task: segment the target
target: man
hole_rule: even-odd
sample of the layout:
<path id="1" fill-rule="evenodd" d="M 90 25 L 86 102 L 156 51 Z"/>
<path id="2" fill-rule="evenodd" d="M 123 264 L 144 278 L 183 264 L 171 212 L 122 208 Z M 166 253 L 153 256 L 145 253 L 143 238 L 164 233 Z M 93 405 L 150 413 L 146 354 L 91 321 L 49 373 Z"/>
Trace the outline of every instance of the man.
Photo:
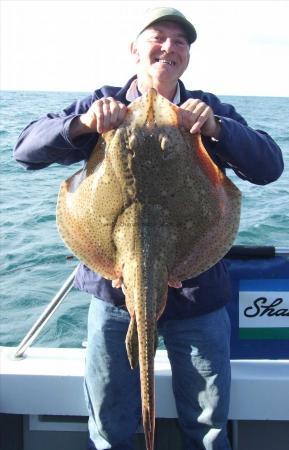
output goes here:
<path id="1" fill-rule="evenodd" d="M 99 134 L 117 127 L 124 119 L 128 104 L 152 86 L 162 95 L 179 106 L 179 119 L 181 125 L 192 133 L 200 132 L 210 156 L 222 170 L 230 166 L 240 178 L 256 184 L 267 184 L 277 179 L 284 169 L 280 149 L 265 132 L 252 130 L 232 106 L 220 102 L 214 95 L 200 91 L 187 91 L 180 79 L 189 64 L 190 46 L 196 39 L 196 29 L 181 13 L 173 8 L 162 7 L 149 11 L 135 41 L 130 48 L 135 61 L 137 73 L 123 88 L 105 86 L 97 90 L 90 96 L 70 106 L 59 115 L 51 114 L 31 124 L 23 131 L 15 148 L 15 159 L 29 169 L 41 169 L 52 163 L 69 164 L 88 158 L 97 141 Z M 230 297 L 230 287 L 224 262 L 222 261 L 200 276 L 169 288 L 167 306 L 158 324 L 158 331 L 163 337 L 171 364 L 175 399 L 186 450 L 228 450 L 230 446 L 226 433 L 226 425 L 229 405 L 230 375 L 229 345 L 230 325 L 225 306 Z M 87 267 L 81 266 L 75 281 L 76 287 L 93 294 L 88 319 L 88 343 L 86 363 L 85 389 L 89 414 L 89 425 L 90 437 L 96 449 L 128 450 L 133 448 L 133 436 L 140 420 L 139 371 L 130 369 L 124 343 L 129 320 L 122 291 L 113 287 L 112 283 L 91 272 Z M 120 287 L 120 280 L 115 280 L 114 286 Z"/>

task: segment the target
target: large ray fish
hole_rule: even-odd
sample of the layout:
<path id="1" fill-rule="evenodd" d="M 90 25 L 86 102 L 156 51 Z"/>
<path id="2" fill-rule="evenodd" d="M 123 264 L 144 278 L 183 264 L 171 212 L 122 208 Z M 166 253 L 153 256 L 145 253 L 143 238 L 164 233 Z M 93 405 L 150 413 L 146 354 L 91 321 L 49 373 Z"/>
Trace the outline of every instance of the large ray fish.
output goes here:
<path id="1" fill-rule="evenodd" d="M 61 185 L 57 208 L 57 219 L 59 231 L 65 243 L 77 257 L 91 269 L 108 279 L 122 279 L 125 290 L 126 305 L 131 318 L 126 340 L 127 353 L 132 368 L 140 364 L 142 408 L 143 421 L 147 450 L 153 450 L 154 442 L 155 409 L 154 400 L 154 359 L 156 344 L 156 324 L 166 305 L 168 282 L 174 284 L 182 280 L 196 276 L 209 268 L 222 258 L 231 246 L 236 235 L 239 223 L 241 196 L 239 191 L 211 160 L 202 144 L 200 135 L 193 136 L 178 126 L 178 108 L 160 95 L 153 88 L 129 105 L 125 121 L 116 129 L 101 136 L 85 168 L 74 175 Z"/>

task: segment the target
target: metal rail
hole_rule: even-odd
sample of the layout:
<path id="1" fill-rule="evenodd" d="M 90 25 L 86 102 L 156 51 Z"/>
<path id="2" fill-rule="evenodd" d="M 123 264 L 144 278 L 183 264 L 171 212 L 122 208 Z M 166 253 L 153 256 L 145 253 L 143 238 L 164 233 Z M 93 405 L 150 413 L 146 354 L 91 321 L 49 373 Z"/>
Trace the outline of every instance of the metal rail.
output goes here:
<path id="1" fill-rule="evenodd" d="M 267 245 L 263 246 L 259 245 L 246 245 L 241 244 L 237 245 L 233 245 L 224 258 L 244 259 L 257 258 L 255 259 L 264 258 L 273 258 L 276 256 L 283 256 L 285 257 L 289 256 L 289 247 L 276 247 Z"/>
<path id="2" fill-rule="evenodd" d="M 276 256 L 289 256 L 289 247 L 277 247 L 276 246 L 275 251 Z"/>
<path id="3" fill-rule="evenodd" d="M 60 289 L 56 294 L 32 327 L 28 332 L 19 345 L 16 350 L 14 356 L 16 358 L 22 358 L 26 350 L 34 341 L 60 304 L 67 295 L 73 286 L 73 283 L 78 266 L 77 266 L 66 280 Z"/>

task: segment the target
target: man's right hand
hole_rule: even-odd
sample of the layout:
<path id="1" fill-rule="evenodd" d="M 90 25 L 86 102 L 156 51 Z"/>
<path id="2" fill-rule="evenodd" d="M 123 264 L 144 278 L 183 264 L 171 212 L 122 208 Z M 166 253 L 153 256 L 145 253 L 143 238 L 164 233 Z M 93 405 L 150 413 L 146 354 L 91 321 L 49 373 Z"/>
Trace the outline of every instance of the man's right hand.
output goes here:
<path id="1" fill-rule="evenodd" d="M 81 135 L 96 132 L 100 134 L 116 128 L 123 122 L 127 111 L 127 106 L 111 97 L 103 97 L 103 98 L 95 101 L 91 106 L 87 112 L 76 118 L 72 122 L 70 126 L 70 137 L 73 139 Z"/>

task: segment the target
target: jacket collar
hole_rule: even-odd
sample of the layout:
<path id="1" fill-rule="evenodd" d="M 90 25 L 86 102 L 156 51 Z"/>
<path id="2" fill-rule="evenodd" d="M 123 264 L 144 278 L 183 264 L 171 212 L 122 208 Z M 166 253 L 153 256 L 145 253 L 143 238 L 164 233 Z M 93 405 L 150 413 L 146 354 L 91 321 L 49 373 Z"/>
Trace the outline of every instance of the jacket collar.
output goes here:
<path id="1" fill-rule="evenodd" d="M 135 74 L 134 76 L 130 78 L 126 84 L 116 93 L 115 98 L 119 101 L 127 105 L 131 102 L 125 97 L 127 96 L 127 92 L 129 89 L 133 81 L 136 80 L 137 76 Z M 185 102 L 189 97 L 189 95 L 185 88 L 184 83 L 180 80 L 178 80 L 179 86 L 180 101 L 177 104 L 179 105 Z M 140 91 L 138 95 L 141 95 Z"/>
<path id="2" fill-rule="evenodd" d="M 128 89 L 126 95 L 126 99 L 130 102 L 131 102 L 138 98 L 141 94 L 138 89 L 137 81 L 138 80 L 134 79 Z M 179 84 L 178 82 L 176 93 L 172 102 L 172 103 L 177 104 L 181 103 L 180 102 L 180 89 Z"/>

